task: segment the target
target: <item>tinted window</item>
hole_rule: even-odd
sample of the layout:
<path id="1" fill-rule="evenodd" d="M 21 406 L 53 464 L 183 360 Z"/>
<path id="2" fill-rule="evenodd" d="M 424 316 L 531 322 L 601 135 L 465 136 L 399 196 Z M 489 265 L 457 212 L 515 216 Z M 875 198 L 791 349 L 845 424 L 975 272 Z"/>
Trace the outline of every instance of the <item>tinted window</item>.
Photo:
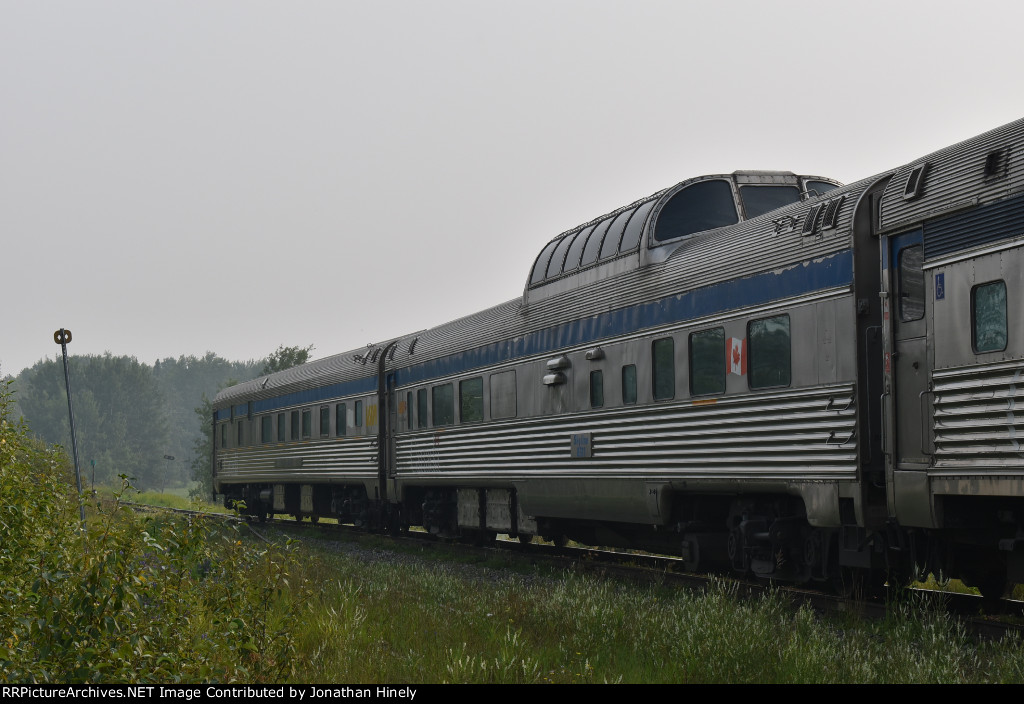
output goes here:
<path id="1" fill-rule="evenodd" d="M 675 385 L 674 378 L 674 338 L 663 338 L 654 341 L 652 345 L 652 387 L 655 400 L 669 399 L 673 397 Z"/>
<path id="2" fill-rule="evenodd" d="M 454 409 L 453 388 L 453 384 L 445 384 L 445 385 L 433 387 L 432 394 L 433 425 L 437 426 L 450 425 L 454 423 Z"/>
<path id="3" fill-rule="evenodd" d="M 222 448 L 227 448 L 227 437 L 226 439 L 227 424 L 223 424 L 225 425 L 221 425 L 220 442 Z"/>
<path id="4" fill-rule="evenodd" d="M 658 216 L 655 232 L 655 240 L 662 241 L 736 223 L 738 219 L 729 182 L 719 180 L 713 180 L 693 184 L 676 193 L 662 209 Z"/>
<path id="5" fill-rule="evenodd" d="M 320 408 L 320 436 L 330 436 L 330 425 L 329 421 L 330 417 L 330 408 L 326 406 Z"/>
<path id="6" fill-rule="evenodd" d="M 635 365 L 627 365 L 622 368 L 622 391 L 623 403 L 628 405 L 637 403 L 637 384 L 636 369 Z"/>
<path id="7" fill-rule="evenodd" d="M 311 437 L 311 426 L 312 422 L 311 417 L 311 410 L 302 410 L 302 437 L 305 438 Z"/>
<path id="8" fill-rule="evenodd" d="M 604 403 L 603 384 L 603 373 L 600 369 L 590 372 L 590 403 L 593 408 L 603 407 Z"/>
<path id="9" fill-rule="evenodd" d="M 492 419 L 515 417 L 517 413 L 516 370 L 504 371 L 490 375 L 490 415 Z"/>
<path id="10" fill-rule="evenodd" d="M 244 432 L 243 421 L 239 420 L 237 423 L 237 446 L 240 447 L 244 446 Z"/>
<path id="11" fill-rule="evenodd" d="M 637 210 L 626 226 L 619 249 L 620 252 L 627 252 L 637 247 L 647 217 L 656 202 L 655 199 L 641 205 Z"/>
<path id="12" fill-rule="evenodd" d="M 549 263 L 546 276 L 549 278 L 560 275 L 567 248 L 568 250 L 576 235 L 568 235 L 561 240 L 554 252 Z"/>
<path id="13" fill-rule="evenodd" d="M 466 423 L 482 422 L 483 418 L 483 392 L 482 377 L 472 378 L 459 382 L 460 408 L 460 423 Z"/>
<path id="14" fill-rule="evenodd" d="M 346 404 L 337 404 L 335 409 L 336 415 L 336 435 L 340 437 L 347 435 L 347 411 Z"/>
<path id="15" fill-rule="evenodd" d="M 291 440 L 299 440 L 299 411 L 292 411 L 290 414 L 290 420 L 291 432 L 290 434 Z"/>
<path id="16" fill-rule="evenodd" d="M 725 349 L 725 336 L 723 327 L 690 334 L 690 387 L 692 395 L 721 394 L 725 391 L 726 380 Z"/>
<path id="17" fill-rule="evenodd" d="M 925 287 L 923 266 L 923 248 L 920 244 L 900 249 L 899 256 L 899 306 L 900 320 L 905 322 L 922 319 L 924 315 L 924 299 Z"/>
<path id="18" fill-rule="evenodd" d="M 807 181 L 807 188 L 809 192 L 812 191 L 818 195 L 821 195 L 838 187 L 833 184 L 821 181 L 811 180 L 813 181 Z"/>
<path id="19" fill-rule="evenodd" d="M 552 252 L 559 242 L 556 240 L 547 245 L 542 251 L 535 265 L 530 282 L 532 284 L 540 282 L 544 280 L 546 271 Z"/>
<path id="20" fill-rule="evenodd" d="M 266 416 L 262 416 L 261 421 L 261 443 L 270 443 L 273 439 L 273 417 L 268 415 Z"/>
<path id="21" fill-rule="evenodd" d="M 788 386 L 791 381 L 790 321 L 788 314 L 770 318 L 752 321 L 748 325 L 748 362 L 749 384 L 751 389 L 781 386 Z"/>
<path id="22" fill-rule="evenodd" d="M 417 392 L 417 428 L 426 428 L 428 425 L 428 404 L 427 389 L 419 389 Z"/>
<path id="23" fill-rule="evenodd" d="M 598 225 L 586 242 L 582 255 L 581 262 L 581 266 L 585 267 L 597 260 L 605 234 L 608 230 L 612 220 L 613 219 L 609 218 Z"/>
<path id="24" fill-rule="evenodd" d="M 622 234 L 627 222 L 636 210 L 636 209 L 624 211 L 617 216 L 610 226 L 605 236 L 604 242 L 600 251 L 600 260 L 615 255 L 619 250 L 619 244 L 621 240 Z"/>
<path id="25" fill-rule="evenodd" d="M 753 218 L 781 207 L 798 202 L 800 198 L 799 189 L 793 186 L 740 186 L 740 192 L 747 218 Z"/>
<path id="26" fill-rule="evenodd" d="M 363 422 L 363 402 L 360 400 L 355 402 L 355 409 L 354 426 L 361 429 Z"/>
<path id="27" fill-rule="evenodd" d="M 284 442 L 286 439 L 286 418 L 285 414 L 281 413 L 277 415 L 277 438 L 278 442 Z"/>
<path id="28" fill-rule="evenodd" d="M 1007 343 L 1007 316 L 1006 287 L 1003 280 L 975 286 L 972 292 L 973 344 L 976 352 L 980 353 L 1005 350 Z"/>
<path id="29" fill-rule="evenodd" d="M 573 242 L 568 251 L 562 271 L 568 273 L 578 268 L 582 251 L 590 235 L 594 230 L 594 225 L 580 232 Z"/>

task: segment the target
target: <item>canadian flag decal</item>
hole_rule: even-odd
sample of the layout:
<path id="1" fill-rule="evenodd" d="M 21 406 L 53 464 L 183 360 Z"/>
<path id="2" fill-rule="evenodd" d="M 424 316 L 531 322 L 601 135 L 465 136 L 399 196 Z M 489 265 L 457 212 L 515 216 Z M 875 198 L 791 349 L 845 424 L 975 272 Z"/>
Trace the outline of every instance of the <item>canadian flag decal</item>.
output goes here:
<path id="1" fill-rule="evenodd" d="M 747 371 L 747 352 L 745 339 L 730 338 L 730 344 L 728 354 L 728 364 L 729 374 L 746 375 Z"/>

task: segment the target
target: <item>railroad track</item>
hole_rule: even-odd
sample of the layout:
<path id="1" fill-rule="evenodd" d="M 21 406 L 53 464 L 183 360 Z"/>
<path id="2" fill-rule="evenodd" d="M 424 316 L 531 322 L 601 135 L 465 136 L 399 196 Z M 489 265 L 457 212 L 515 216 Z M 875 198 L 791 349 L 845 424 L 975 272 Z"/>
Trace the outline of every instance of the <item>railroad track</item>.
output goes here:
<path id="1" fill-rule="evenodd" d="M 773 590 L 783 595 L 797 608 L 805 604 L 822 614 L 852 614 L 869 619 L 884 619 L 891 609 L 888 599 L 901 597 L 893 590 L 872 598 L 847 598 L 811 589 L 746 580 L 733 576 L 705 575 L 686 572 L 681 558 L 635 552 L 627 552 L 584 546 L 559 546 L 537 542 L 523 543 L 516 540 L 499 539 L 484 545 L 440 539 L 428 533 L 414 530 L 398 535 L 375 534 L 356 527 L 327 521 L 316 523 L 280 518 L 254 523 L 236 515 L 127 503 L 136 510 L 165 512 L 245 523 L 256 538 L 273 543 L 269 530 L 285 533 L 306 533 L 314 529 L 320 536 L 352 540 L 373 539 L 377 545 L 382 539 L 397 545 L 410 545 L 448 555 L 489 557 L 500 556 L 509 562 L 523 560 L 547 565 L 554 569 L 565 569 L 634 582 L 660 584 L 691 589 L 706 589 L 725 578 L 734 583 L 740 598 L 753 598 Z M 906 591 L 919 599 L 931 600 L 933 604 L 960 618 L 969 633 L 978 638 L 999 639 L 1011 633 L 1024 636 L 1024 602 L 1006 599 L 989 603 L 981 597 L 969 594 L 914 588 Z"/>

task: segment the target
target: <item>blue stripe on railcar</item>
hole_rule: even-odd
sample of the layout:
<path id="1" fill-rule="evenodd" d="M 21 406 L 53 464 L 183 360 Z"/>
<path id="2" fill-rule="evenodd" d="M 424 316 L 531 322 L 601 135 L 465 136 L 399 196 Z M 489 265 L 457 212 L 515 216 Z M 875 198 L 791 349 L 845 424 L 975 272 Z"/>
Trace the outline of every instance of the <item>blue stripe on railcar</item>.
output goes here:
<path id="1" fill-rule="evenodd" d="M 596 342 L 641 331 L 647 328 L 684 321 L 852 284 L 853 253 L 849 249 L 812 261 L 806 261 L 784 269 L 719 283 L 658 300 L 620 308 L 402 368 L 395 371 L 397 386 L 403 386 L 461 373 L 514 359 Z M 305 390 L 255 402 L 254 412 L 262 413 L 289 406 L 315 403 L 351 395 L 376 393 L 376 373 L 363 379 Z M 228 412 L 223 409 L 217 412 L 217 420 L 227 420 Z"/>
<path id="2" fill-rule="evenodd" d="M 264 413 L 289 406 L 319 403 L 325 400 L 363 394 L 375 394 L 377 390 L 376 374 L 366 378 L 304 390 L 271 398 L 254 401 L 254 413 Z M 221 409 L 215 412 L 215 419 L 219 421 L 230 419 L 230 409 Z M 247 408 L 244 404 L 238 408 Z M 371 369 L 377 369 L 374 364 Z"/>
<path id="3" fill-rule="evenodd" d="M 426 362 L 405 367 L 396 371 L 396 382 L 399 386 L 413 384 L 434 378 L 457 374 L 511 359 L 577 346 L 636 332 L 655 326 L 680 322 L 744 307 L 755 306 L 816 291 L 848 285 L 852 282 L 852 250 L 845 250 L 819 260 L 804 262 L 781 271 L 769 272 L 706 287 L 659 300 L 621 308 Z"/>

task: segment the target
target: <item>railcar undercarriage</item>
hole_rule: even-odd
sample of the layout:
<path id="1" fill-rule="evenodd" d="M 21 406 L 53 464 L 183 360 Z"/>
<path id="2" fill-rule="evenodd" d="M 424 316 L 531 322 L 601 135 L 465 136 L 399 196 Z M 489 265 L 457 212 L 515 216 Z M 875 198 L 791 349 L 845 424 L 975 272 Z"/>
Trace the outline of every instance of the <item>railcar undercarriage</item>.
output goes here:
<path id="1" fill-rule="evenodd" d="M 537 537 L 563 546 L 568 539 L 586 545 L 631 549 L 681 556 L 688 572 L 724 572 L 771 581 L 829 586 L 844 594 L 873 593 L 890 578 L 904 584 L 916 573 L 914 566 L 950 565 L 951 556 L 974 584 L 1001 591 L 1006 579 L 1005 569 L 995 576 L 979 570 L 992 564 L 991 555 L 978 551 L 977 572 L 971 567 L 974 553 L 963 550 L 947 554 L 923 536 L 904 531 L 891 537 L 852 526 L 819 528 L 809 525 L 801 499 L 786 495 L 689 495 L 675 497 L 672 520 L 665 525 L 646 525 L 606 521 L 524 516 L 516 505 L 514 489 L 491 490 L 448 487 L 410 487 L 400 503 L 386 503 L 370 499 L 363 485 L 234 484 L 225 495 L 225 506 L 237 508 L 245 515 L 261 521 L 276 514 L 316 520 L 325 517 L 373 531 L 404 532 L 413 524 L 440 538 L 459 541 L 488 542 L 500 533 L 527 543 Z"/>

